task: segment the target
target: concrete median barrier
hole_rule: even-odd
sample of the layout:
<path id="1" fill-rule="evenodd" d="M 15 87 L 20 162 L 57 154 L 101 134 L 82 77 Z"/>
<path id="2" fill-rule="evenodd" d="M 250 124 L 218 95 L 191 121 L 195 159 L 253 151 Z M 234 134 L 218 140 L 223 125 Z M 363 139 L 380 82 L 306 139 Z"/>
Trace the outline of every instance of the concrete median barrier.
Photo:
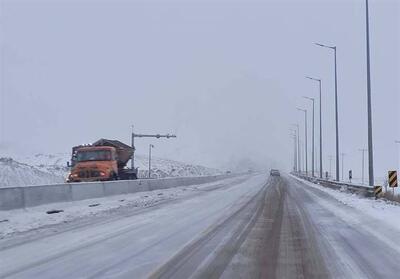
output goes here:
<path id="1" fill-rule="evenodd" d="M 164 189 L 182 186 L 187 186 L 212 182 L 234 176 L 231 174 L 229 175 L 208 176 L 198 177 L 185 177 L 157 179 L 145 179 L 120 181 L 102 182 L 76 183 L 69 183 L 49 185 L 0 188 L 0 210 L 8 210 L 35 206 L 59 202 L 64 202 L 81 200 L 123 194 Z"/>
<path id="2" fill-rule="evenodd" d="M 43 204 L 50 203 L 60 202 L 71 201 L 71 190 L 69 185 L 61 184 L 56 185 L 34 186 L 23 187 L 23 191 L 24 207 L 31 207 Z"/>
<path id="3" fill-rule="evenodd" d="M 76 200 L 80 200 L 94 198 L 104 197 L 105 195 L 104 183 L 102 182 L 93 182 L 89 183 L 76 183 L 66 184 L 71 186 L 71 196 L 72 194 L 71 200 L 76 201 Z"/>
<path id="4" fill-rule="evenodd" d="M 16 188 L 0 188 L 0 210 L 9 210 L 13 209 L 22 208 L 25 206 L 24 203 L 23 187 L 18 187 Z"/>

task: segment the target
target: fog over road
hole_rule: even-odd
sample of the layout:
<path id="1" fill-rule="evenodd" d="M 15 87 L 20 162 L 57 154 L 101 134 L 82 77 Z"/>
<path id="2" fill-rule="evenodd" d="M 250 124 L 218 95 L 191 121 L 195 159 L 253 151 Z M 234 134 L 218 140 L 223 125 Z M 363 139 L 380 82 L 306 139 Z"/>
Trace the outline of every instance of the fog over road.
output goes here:
<path id="1" fill-rule="evenodd" d="M 6 238 L 0 241 L 0 278 L 6 278 L 397 278 L 399 269 L 397 261 L 400 257 L 400 245 L 395 242 L 400 233 L 352 208 L 345 205 L 324 192 L 306 185 L 289 176 L 269 177 L 265 174 L 255 174 L 221 181 L 192 195 L 166 202 L 144 209 L 129 211 L 123 209 L 103 218 L 93 218 L 92 222 L 53 226 L 40 233 L 28 233 L 17 238 Z"/>

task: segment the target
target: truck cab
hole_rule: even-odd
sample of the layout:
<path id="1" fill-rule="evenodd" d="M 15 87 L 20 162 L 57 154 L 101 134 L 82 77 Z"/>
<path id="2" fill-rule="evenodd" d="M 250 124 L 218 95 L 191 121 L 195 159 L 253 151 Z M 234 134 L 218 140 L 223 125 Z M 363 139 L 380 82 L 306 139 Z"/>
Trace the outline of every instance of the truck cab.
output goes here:
<path id="1" fill-rule="evenodd" d="M 118 179 L 118 155 L 115 147 L 109 146 L 83 146 L 79 147 L 74 147 L 71 162 L 71 171 L 67 182 L 78 182 L 101 181 L 114 180 Z"/>

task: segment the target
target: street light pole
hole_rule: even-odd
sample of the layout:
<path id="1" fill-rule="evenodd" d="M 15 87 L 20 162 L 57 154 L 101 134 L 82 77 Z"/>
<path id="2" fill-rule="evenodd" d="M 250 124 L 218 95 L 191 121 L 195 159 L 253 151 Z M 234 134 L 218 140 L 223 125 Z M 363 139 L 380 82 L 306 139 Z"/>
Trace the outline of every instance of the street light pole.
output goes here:
<path id="1" fill-rule="evenodd" d="M 338 102 L 337 83 L 337 50 L 336 46 L 329 46 L 317 43 L 314 43 L 318 46 L 331 49 L 334 50 L 334 54 L 335 74 L 335 112 L 336 132 L 336 181 L 339 181 L 339 137 L 338 118 Z"/>
<path id="2" fill-rule="evenodd" d="M 298 154 L 297 158 L 297 162 L 298 166 L 297 168 L 298 172 L 301 172 L 301 167 L 300 162 L 301 158 L 300 149 L 300 141 L 299 136 L 300 138 L 299 128 L 299 124 L 291 124 L 296 127 L 297 127 L 297 154 Z"/>
<path id="3" fill-rule="evenodd" d="M 296 108 L 300 111 L 303 111 L 305 114 L 305 149 L 304 154 L 305 152 L 305 168 L 306 176 L 308 176 L 308 157 L 307 153 L 308 149 L 307 138 L 307 111 L 306 109 Z"/>
<path id="4" fill-rule="evenodd" d="M 367 149 L 363 148 L 365 149 L 360 149 L 358 150 L 362 152 L 362 185 L 364 185 L 364 160 L 365 162 L 364 158 L 364 154 L 366 150 L 367 152 Z"/>
<path id="5" fill-rule="evenodd" d="M 321 180 L 323 178 L 323 174 L 322 159 L 323 158 L 322 151 L 322 87 L 321 83 L 322 83 L 321 79 L 319 79 L 311 77 L 305 77 L 311 80 L 318 81 L 319 85 L 319 171 Z"/>
<path id="6" fill-rule="evenodd" d="M 367 63 L 367 103 L 368 109 L 367 107 L 368 113 L 368 151 L 369 173 L 369 185 L 372 186 L 374 185 L 374 178 L 373 157 L 373 148 L 372 123 L 372 119 L 371 96 L 371 89 L 370 66 L 370 54 L 369 31 L 369 15 L 368 0 L 366 0 L 366 41 Z"/>
<path id="7" fill-rule="evenodd" d="M 149 144 L 149 165 L 148 178 L 151 178 L 151 151 L 153 147 L 154 149 L 154 145 L 153 144 Z"/>
<path id="8" fill-rule="evenodd" d="M 295 129 L 291 129 L 289 130 L 293 132 L 293 134 L 291 134 L 291 135 L 294 140 L 294 158 L 293 171 L 296 172 L 297 172 L 297 131 Z"/>
<path id="9" fill-rule="evenodd" d="M 291 134 L 291 137 L 294 141 L 293 159 L 293 172 L 297 172 L 297 144 L 296 142 L 297 140 L 295 132 L 293 133 L 295 134 Z M 292 131 L 294 131 L 293 129 Z"/>
<path id="10" fill-rule="evenodd" d="M 315 99 L 313 98 L 308 97 L 304 96 L 304 98 L 309 100 L 312 101 L 312 109 L 313 107 L 312 114 L 312 177 L 314 177 L 314 172 L 315 168 L 314 167 L 314 153 L 315 149 L 314 144 L 314 113 L 315 105 L 314 107 L 315 101 Z"/>

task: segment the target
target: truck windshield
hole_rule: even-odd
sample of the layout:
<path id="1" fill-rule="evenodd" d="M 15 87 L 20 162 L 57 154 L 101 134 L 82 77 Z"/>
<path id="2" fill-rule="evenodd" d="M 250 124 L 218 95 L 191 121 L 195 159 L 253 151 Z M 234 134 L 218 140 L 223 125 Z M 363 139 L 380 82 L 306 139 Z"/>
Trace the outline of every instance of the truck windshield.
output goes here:
<path id="1" fill-rule="evenodd" d="M 96 150 L 92 151 L 78 151 L 77 154 L 77 160 L 78 162 L 87 161 L 107 161 L 111 160 L 111 152 L 106 150 Z"/>

